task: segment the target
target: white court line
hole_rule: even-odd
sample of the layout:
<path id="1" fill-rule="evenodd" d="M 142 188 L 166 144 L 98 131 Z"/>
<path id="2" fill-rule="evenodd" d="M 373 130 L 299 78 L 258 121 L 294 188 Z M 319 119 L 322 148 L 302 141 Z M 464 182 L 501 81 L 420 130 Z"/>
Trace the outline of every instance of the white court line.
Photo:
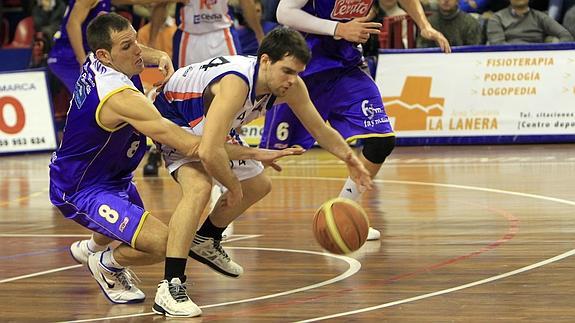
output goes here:
<path id="1" fill-rule="evenodd" d="M 68 266 L 49 270 L 35 273 L 31 274 L 14 277 L 0 280 L 0 284 L 5 283 L 11 282 L 23 279 L 30 278 L 43 275 L 66 270 L 82 267 L 81 263 L 76 265 Z"/>
<path id="2" fill-rule="evenodd" d="M 571 256 L 575 254 L 575 248 L 569 251 L 549 259 L 530 265 L 499 275 L 490 277 L 485 279 L 451 288 L 430 293 L 410 298 L 395 301 L 375 306 L 364 308 L 357 310 L 319 317 L 306 320 L 298 321 L 295 323 L 313 322 L 346 316 L 375 310 L 416 301 L 449 293 L 476 286 L 488 283 L 521 273 L 558 261 Z"/>
<path id="3" fill-rule="evenodd" d="M 341 274 L 335 277 L 322 282 L 278 293 L 262 296 L 221 303 L 200 306 L 201 309 L 225 306 L 229 305 L 259 301 L 267 299 L 279 297 L 318 288 L 327 285 L 343 280 L 353 275 L 359 271 L 361 267 L 361 263 L 355 259 L 345 256 L 336 255 L 328 253 L 302 250 L 275 248 L 240 247 L 228 247 L 229 249 L 248 250 L 270 251 L 299 253 L 324 256 L 334 258 L 345 261 L 349 266 L 347 270 Z M 143 316 L 153 315 L 153 312 L 148 312 L 146 313 L 130 314 L 126 315 L 79 320 L 71 321 L 64 321 L 69 323 L 102 321 L 106 320 L 121 319 Z"/>
<path id="4" fill-rule="evenodd" d="M 92 236 L 89 234 L 12 234 L 9 233 L 5 234 L 0 234 L 0 237 L 24 237 L 43 238 L 43 237 L 50 238 L 58 238 L 79 237 L 87 237 L 85 238 Z"/>
<path id="5" fill-rule="evenodd" d="M 437 296 L 487 283 L 531 270 L 558 261 L 571 256 L 575 254 L 575 249 L 571 250 L 556 256 L 515 270 L 474 282 L 414 297 L 351 311 L 338 313 L 296 322 L 298 323 L 305 322 L 312 322 L 351 315 L 380 309 Z M 428 186 L 464 189 L 517 196 L 542 200 L 575 206 L 575 202 L 558 198 L 549 197 L 540 195 L 495 189 L 463 185 L 423 182 L 388 180 L 381 180 L 377 179 L 373 182 Z M 307 180 L 317 180 L 342 181 L 345 179 L 335 178 L 311 177 L 306 177 Z M 292 176 L 275 177 L 276 178 L 295 179 L 299 179 L 302 177 Z"/>
<path id="6" fill-rule="evenodd" d="M 0 280 L 0 284 L 5 283 L 11 282 L 23 279 L 30 278 L 53 273 L 81 267 L 83 265 L 79 264 L 75 265 L 57 268 L 40 272 L 25 275 L 4 279 Z M 36 234 L 32 235 L 13 235 L 19 237 L 36 237 L 34 238 L 43 237 L 89 237 L 89 235 L 45 235 Z M 248 239 L 253 238 L 259 237 L 262 235 L 232 235 L 232 237 L 237 237 L 224 240 L 222 243 L 226 243 Z M 6 236 L 12 236 L 11 234 Z M 235 248 L 233 247 L 227 247 L 230 248 Z"/>
<path id="7" fill-rule="evenodd" d="M 90 237 L 90 234 L 11 234 L 0 234 L 0 237 L 26 237 L 41 238 L 46 237 L 55 238 L 80 237 Z M 223 240 L 222 243 L 226 243 L 253 238 L 259 237 L 262 235 L 231 235 L 230 238 Z"/>

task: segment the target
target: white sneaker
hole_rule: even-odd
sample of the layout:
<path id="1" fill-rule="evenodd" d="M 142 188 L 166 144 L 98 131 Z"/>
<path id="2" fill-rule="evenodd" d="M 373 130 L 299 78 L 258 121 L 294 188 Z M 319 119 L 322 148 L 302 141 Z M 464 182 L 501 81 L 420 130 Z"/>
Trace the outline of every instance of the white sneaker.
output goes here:
<path id="1" fill-rule="evenodd" d="M 190 257 L 207 265 L 216 271 L 228 277 L 237 278 L 243 273 L 243 268 L 232 260 L 221 246 L 221 241 L 210 238 L 203 237 L 197 234 L 196 235 L 189 253 Z"/>
<path id="2" fill-rule="evenodd" d="M 187 294 L 185 284 L 178 278 L 172 278 L 170 282 L 163 280 L 159 284 L 152 309 L 154 313 L 171 317 L 192 317 L 202 315 L 202 310 L 191 300 Z M 183 277 L 183 278 L 185 282 L 185 277 Z"/>
<path id="3" fill-rule="evenodd" d="M 106 268 L 101 264 L 101 260 L 103 252 L 97 252 L 92 254 L 88 258 L 88 268 L 94 278 L 98 283 L 105 295 L 111 302 L 121 304 L 142 302 L 145 298 L 145 294 L 134 285 L 133 280 L 137 280 L 137 277 L 127 267 L 116 271 Z"/>
<path id="4" fill-rule="evenodd" d="M 88 241 L 90 240 L 81 240 L 73 243 L 70 247 L 70 252 L 74 260 L 80 264 L 87 264 L 89 255 L 93 253 L 89 250 L 88 245 Z"/>
<path id="5" fill-rule="evenodd" d="M 369 227 L 367 239 L 367 241 L 379 240 L 381 235 L 379 231 L 371 227 Z"/>

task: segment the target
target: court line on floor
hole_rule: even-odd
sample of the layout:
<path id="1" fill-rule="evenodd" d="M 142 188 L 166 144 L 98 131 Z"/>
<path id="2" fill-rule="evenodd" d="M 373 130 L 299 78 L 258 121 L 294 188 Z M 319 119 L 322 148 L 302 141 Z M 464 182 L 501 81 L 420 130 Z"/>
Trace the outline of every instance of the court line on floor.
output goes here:
<path id="1" fill-rule="evenodd" d="M 571 256 L 575 254 L 575 248 L 569 251 L 559 255 L 528 266 L 523 267 L 509 272 L 470 283 L 430 293 L 391 302 L 361 309 L 324 316 L 295 322 L 297 323 L 314 322 L 362 313 L 412 302 L 445 294 L 469 288 L 488 283 L 515 275 L 521 273 L 558 261 Z"/>
<path id="2" fill-rule="evenodd" d="M 355 259 L 345 256 L 337 255 L 324 252 L 320 252 L 305 250 L 275 248 L 253 247 L 228 247 L 229 249 L 246 250 L 271 251 L 276 252 L 287 252 L 308 254 L 334 258 L 345 261 L 349 266 L 347 270 L 340 274 L 330 279 L 317 283 L 294 289 L 272 294 L 226 302 L 199 306 L 202 309 L 254 302 L 288 295 L 306 291 L 335 283 L 345 279 L 357 273 L 361 267 L 361 263 Z M 102 321 L 105 320 L 121 319 L 144 316 L 153 315 L 156 313 L 150 312 L 143 313 L 131 314 L 110 317 L 106 317 L 69 321 L 64 321 L 69 323 Z"/>
<path id="3" fill-rule="evenodd" d="M 11 282 L 28 278 L 31 278 L 48 274 L 77 268 L 83 266 L 79 264 L 76 265 L 61 267 L 39 272 L 18 276 L 4 279 L 0 279 L 0 284 L 5 283 Z M 263 235 L 232 235 L 231 238 L 222 241 L 223 244 L 231 242 L 243 240 L 259 237 Z M 54 236 L 58 237 L 60 236 L 67 237 L 70 235 L 47 235 L 46 236 L 54 237 Z M 36 235 L 29 235 L 36 238 L 43 237 L 43 235 L 34 234 Z M 62 250 L 67 252 L 67 248 Z M 79 236 L 85 237 L 85 235 L 81 235 Z M 229 248 L 234 248 L 232 247 L 226 247 Z M 25 236 L 28 237 L 28 235 Z"/>
<path id="4" fill-rule="evenodd" d="M 575 255 L 575 249 L 571 250 L 548 259 L 508 272 L 481 280 L 458 286 L 405 299 L 395 301 L 361 309 L 333 314 L 309 319 L 295 322 L 295 323 L 313 322 L 347 316 L 376 310 L 412 302 L 445 294 L 465 289 L 499 280 L 537 268 L 566 258 Z M 426 182 L 387 180 L 374 179 L 374 183 L 381 183 L 428 186 L 454 188 L 503 194 L 542 200 L 575 206 L 575 202 L 558 198 L 551 197 L 540 195 L 480 187 L 463 185 Z M 306 177 L 307 180 L 328 180 L 335 181 L 344 179 L 336 178 L 312 177 Z M 276 177 L 290 179 L 290 176 Z M 302 177 L 291 177 L 291 179 L 299 179 Z"/>
<path id="5" fill-rule="evenodd" d="M 23 279 L 30 278 L 53 273 L 67 270 L 81 267 L 84 265 L 78 264 L 76 265 L 68 266 L 44 271 L 25 275 L 9 278 L 0 280 L 0 284 L 5 283 L 11 282 Z"/>

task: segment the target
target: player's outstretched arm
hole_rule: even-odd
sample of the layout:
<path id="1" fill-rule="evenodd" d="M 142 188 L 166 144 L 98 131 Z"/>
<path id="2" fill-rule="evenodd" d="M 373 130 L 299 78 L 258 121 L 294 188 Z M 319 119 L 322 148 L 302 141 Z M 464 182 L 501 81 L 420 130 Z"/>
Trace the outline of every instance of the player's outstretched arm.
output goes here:
<path id="1" fill-rule="evenodd" d="M 92 8 L 97 4 L 98 0 L 77 0 L 73 7 L 66 25 L 66 30 L 68 34 L 69 40 L 78 64 L 82 65 L 86 59 L 87 54 L 86 53 L 83 46 L 83 38 L 82 25 L 86 19 L 88 14 Z"/>
<path id="2" fill-rule="evenodd" d="M 399 0 L 402 7 L 414 20 L 420 30 L 422 37 L 436 42 L 441 49 L 446 53 L 450 53 L 451 49 L 450 45 L 448 41 L 443 34 L 436 30 L 432 27 L 428 20 L 421 4 L 419 0 Z"/>
<path id="3" fill-rule="evenodd" d="M 156 141 L 170 146 L 191 157 L 198 158 L 198 150 L 201 137 L 193 135 L 185 131 L 172 122 L 162 117 L 153 105 L 142 93 L 135 90 L 126 89 L 111 96 L 104 104 L 98 117 L 101 123 L 107 128 L 112 129 L 124 123 L 128 123 L 142 133 Z M 225 148 L 230 160 L 231 159 L 237 160 L 242 159 L 276 159 L 293 153 L 280 151 L 275 155 L 264 153 L 259 149 L 235 145 L 226 144 Z"/>
<path id="4" fill-rule="evenodd" d="M 372 185 L 372 181 L 369 173 L 367 170 L 351 149 L 348 144 L 337 131 L 327 125 L 320 115 L 310 99 L 305 84 L 302 79 L 298 77 L 296 83 L 289 89 L 287 95 L 281 100 L 286 102 L 304 126 L 322 147 L 346 163 L 349 170 L 350 176 L 362 190 L 371 189 Z"/>

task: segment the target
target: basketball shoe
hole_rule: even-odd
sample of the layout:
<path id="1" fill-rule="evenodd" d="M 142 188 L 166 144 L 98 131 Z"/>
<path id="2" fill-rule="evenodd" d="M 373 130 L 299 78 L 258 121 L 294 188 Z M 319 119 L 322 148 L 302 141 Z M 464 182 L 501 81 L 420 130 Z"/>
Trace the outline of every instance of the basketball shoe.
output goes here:
<path id="1" fill-rule="evenodd" d="M 74 260 L 80 264 L 87 264 L 89 255 L 94 253 L 88 248 L 88 241 L 90 240 L 79 240 L 81 241 L 76 241 L 70 245 L 70 252 Z"/>
<path id="2" fill-rule="evenodd" d="M 207 265 L 214 270 L 228 277 L 237 278 L 243 273 L 243 268 L 238 264 L 232 260 L 221 246 L 221 240 L 218 240 L 201 236 L 196 234 L 189 252 L 190 257 L 198 261 Z"/>
<path id="3" fill-rule="evenodd" d="M 88 268 L 107 298 L 112 302 L 117 304 L 134 303 L 142 302 L 145 298 L 145 294 L 134 285 L 133 280 L 138 280 L 134 273 L 127 268 L 117 269 L 106 268 L 101 262 L 103 252 L 96 252 L 88 256 Z"/>
<path id="4" fill-rule="evenodd" d="M 367 239 L 368 241 L 379 240 L 381 235 L 379 231 L 371 227 L 369 227 Z"/>
<path id="5" fill-rule="evenodd" d="M 152 309 L 154 313 L 171 317 L 192 317 L 201 315 L 202 311 L 190 298 L 187 294 L 185 283 L 186 278 L 185 276 L 181 278 L 172 278 L 170 282 L 163 280 L 159 282 L 154 304 Z"/>

